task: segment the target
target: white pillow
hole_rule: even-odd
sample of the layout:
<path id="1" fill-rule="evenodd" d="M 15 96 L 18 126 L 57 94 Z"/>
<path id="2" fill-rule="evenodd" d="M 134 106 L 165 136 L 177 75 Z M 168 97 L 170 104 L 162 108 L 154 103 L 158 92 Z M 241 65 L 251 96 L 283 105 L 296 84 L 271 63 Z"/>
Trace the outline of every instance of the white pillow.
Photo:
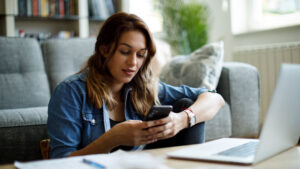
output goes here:
<path id="1" fill-rule="evenodd" d="M 163 68 L 161 72 L 160 77 L 161 81 L 174 86 L 187 85 L 193 87 L 201 87 L 205 86 L 207 88 L 211 90 L 216 88 L 218 83 L 222 68 L 224 53 L 224 48 L 223 42 L 214 42 L 216 43 L 211 43 L 204 46 L 198 49 L 189 55 L 185 56 L 181 55 L 180 56 L 176 56 L 167 64 Z"/>

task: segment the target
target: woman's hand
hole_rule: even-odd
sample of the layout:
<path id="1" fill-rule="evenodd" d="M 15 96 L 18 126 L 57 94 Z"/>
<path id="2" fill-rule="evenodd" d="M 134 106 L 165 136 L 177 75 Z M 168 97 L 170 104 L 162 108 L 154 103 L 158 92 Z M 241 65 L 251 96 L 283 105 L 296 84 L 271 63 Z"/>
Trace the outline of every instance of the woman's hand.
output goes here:
<path id="1" fill-rule="evenodd" d="M 179 113 L 177 113 L 171 112 L 169 116 L 158 120 L 152 121 L 147 122 L 149 127 L 147 130 L 152 134 L 154 139 L 160 140 L 169 138 L 174 136 L 183 129 L 187 127 L 188 125 L 188 120 L 187 114 L 183 112 Z"/>
<path id="2" fill-rule="evenodd" d="M 174 136 L 180 131 L 188 126 L 187 116 L 185 112 L 177 113 L 171 112 L 169 116 L 158 120 L 150 121 L 131 120 L 125 121 L 116 125 L 109 131 L 117 141 L 118 139 L 118 145 L 134 146 L 138 145 L 149 144 L 154 142 L 158 140 L 166 139 Z"/>
<path id="3" fill-rule="evenodd" d="M 114 148 L 120 145 L 131 146 L 133 146 L 147 144 L 155 142 L 157 140 L 152 133 L 148 130 L 146 130 L 150 127 L 153 127 L 154 123 L 152 122 L 145 122 L 138 120 L 129 120 L 120 123 L 111 128 L 108 132 L 106 132 L 91 143 L 85 147 L 81 149 L 71 153 L 70 156 L 83 155 L 89 154 L 104 153 L 108 153 Z"/>
<path id="4" fill-rule="evenodd" d="M 119 141 L 119 145 L 132 146 L 147 144 L 157 141 L 156 137 L 155 139 L 152 133 L 147 130 L 147 128 L 151 127 L 151 124 L 138 120 L 127 120 L 129 121 L 125 121 L 114 126 L 109 132 L 113 132 L 114 139 L 118 140 Z"/>

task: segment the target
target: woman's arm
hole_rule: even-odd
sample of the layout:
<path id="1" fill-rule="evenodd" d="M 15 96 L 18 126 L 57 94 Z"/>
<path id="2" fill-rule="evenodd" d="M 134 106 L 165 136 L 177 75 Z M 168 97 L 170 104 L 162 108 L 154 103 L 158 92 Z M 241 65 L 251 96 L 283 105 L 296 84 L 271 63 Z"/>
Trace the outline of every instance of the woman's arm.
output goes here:
<path id="1" fill-rule="evenodd" d="M 196 123 L 198 123 L 212 119 L 225 103 L 224 100 L 220 94 L 208 92 L 205 92 L 198 96 L 198 97 L 194 103 L 194 104 L 189 107 L 195 114 L 196 118 Z M 183 112 L 175 113 L 171 112 L 170 116 L 159 120 L 154 121 L 154 123 L 158 126 L 148 129 L 152 133 L 158 133 L 153 137 L 159 140 L 169 138 L 174 136 L 180 131 L 189 126 L 189 118 L 186 112 L 182 111 Z"/>
<path id="2" fill-rule="evenodd" d="M 220 94 L 216 93 L 207 92 L 198 96 L 197 100 L 194 103 L 194 104 L 189 107 L 195 114 L 196 116 L 196 123 L 199 123 L 204 121 L 211 120 L 222 107 L 225 103 L 225 102 L 223 98 Z"/>
<path id="3" fill-rule="evenodd" d="M 72 152 L 69 156 L 87 155 L 90 154 L 107 153 L 111 151 L 112 149 L 118 145 L 117 140 L 113 139 L 111 132 L 106 132 L 97 139 L 95 140 L 91 143 L 85 147 L 79 150 Z"/>
<path id="4" fill-rule="evenodd" d="M 70 156 L 85 155 L 89 154 L 108 153 L 114 148 L 120 145 L 131 146 L 133 146 L 147 144 L 157 141 L 157 139 L 153 138 L 155 136 L 150 131 L 146 130 L 147 128 L 152 127 L 155 125 L 153 123 L 149 123 L 138 120 L 129 120 L 118 124 L 102 135 L 91 143 L 85 147 L 79 150 L 75 151 L 70 154 Z"/>
<path id="5" fill-rule="evenodd" d="M 154 121 L 144 122 L 136 120 L 131 120 L 123 122 L 115 126 L 110 130 L 102 135 L 97 139 L 84 148 L 71 153 L 70 156 L 83 155 L 89 154 L 104 153 L 108 153 L 114 148 L 120 145 L 134 146 L 138 145 L 147 144 L 154 142 L 160 139 L 164 139 L 175 136 L 181 130 L 188 127 L 188 115 L 183 111 L 179 113 L 171 113 L 169 117 Z M 196 116 L 196 123 L 198 123 L 212 119 L 219 110 L 224 104 L 224 100 L 220 94 L 207 92 L 198 96 L 197 100 L 188 108 L 192 109 Z"/>

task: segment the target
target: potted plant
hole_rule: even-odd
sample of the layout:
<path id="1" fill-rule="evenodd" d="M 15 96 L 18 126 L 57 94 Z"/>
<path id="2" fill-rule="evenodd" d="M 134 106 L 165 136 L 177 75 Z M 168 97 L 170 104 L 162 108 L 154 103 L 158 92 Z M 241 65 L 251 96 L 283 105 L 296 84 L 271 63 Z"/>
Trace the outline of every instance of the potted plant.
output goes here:
<path id="1" fill-rule="evenodd" d="M 172 46 L 172 50 L 173 54 L 188 54 L 206 44 L 208 39 L 207 30 L 207 9 L 204 5 L 192 0 L 187 1 L 175 0 L 160 1 L 158 0 L 156 4 L 163 17 L 164 39 Z"/>

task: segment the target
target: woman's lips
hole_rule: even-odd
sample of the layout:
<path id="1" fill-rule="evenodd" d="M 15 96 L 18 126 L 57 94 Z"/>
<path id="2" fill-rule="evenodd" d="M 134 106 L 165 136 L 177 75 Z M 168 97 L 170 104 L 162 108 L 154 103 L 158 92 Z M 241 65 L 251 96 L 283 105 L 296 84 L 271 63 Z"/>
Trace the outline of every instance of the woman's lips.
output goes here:
<path id="1" fill-rule="evenodd" d="M 136 70 L 130 69 L 123 69 L 123 71 L 126 75 L 130 76 L 134 75 L 135 71 Z"/>

